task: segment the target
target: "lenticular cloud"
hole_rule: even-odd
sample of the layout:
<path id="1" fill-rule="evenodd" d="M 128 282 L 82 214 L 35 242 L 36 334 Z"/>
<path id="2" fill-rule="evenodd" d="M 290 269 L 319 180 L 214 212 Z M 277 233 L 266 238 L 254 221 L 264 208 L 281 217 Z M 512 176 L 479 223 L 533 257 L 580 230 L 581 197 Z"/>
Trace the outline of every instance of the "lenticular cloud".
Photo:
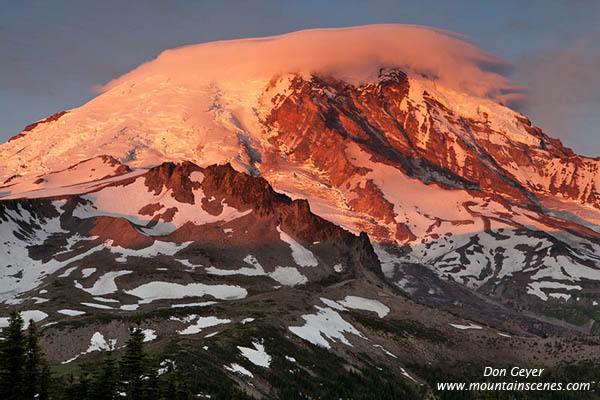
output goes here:
<path id="1" fill-rule="evenodd" d="M 380 67 L 399 67 L 410 73 L 423 75 L 436 79 L 444 86 L 476 96 L 489 98 L 505 103 L 522 100 L 523 96 L 522 89 L 512 84 L 502 73 L 510 69 L 510 64 L 477 48 L 468 42 L 465 36 L 433 28 L 409 25 L 370 25 L 360 27 L 308 30 L 277 36 L 205 43 L 164 51 L 157 58 L 110 82 L 99 90 L 106 91 L 124 82 L 132 82 L 152 76 L 164 76 L 176 83 L 188 84 L 213 82 L 221 84 L 239 84 L 258 79 L 269 79 L 280 74 L 292 73 L 329 75 L 354 83 L 359 83 L 375 75 Z"/>

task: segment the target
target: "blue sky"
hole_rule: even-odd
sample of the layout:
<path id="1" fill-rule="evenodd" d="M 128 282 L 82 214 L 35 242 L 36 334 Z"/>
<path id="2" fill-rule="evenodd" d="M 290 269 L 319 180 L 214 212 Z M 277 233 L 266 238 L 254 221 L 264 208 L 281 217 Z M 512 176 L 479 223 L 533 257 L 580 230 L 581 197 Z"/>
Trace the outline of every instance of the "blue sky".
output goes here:
<path id="1" fill-rule="evenodd" d="M 383 0 L 357 1 L 310 0 L 298 1 L 264 0 L 247 1 L 137 0 L 118 1 L 52 0 L 2 0 L 0 7 L 0 143 L 18 133 L 25 125 L 62 110 L 79 106 L 95 96 L 90 87 L 103 84 L 153 58 L 164 49 L 208 41 L 279 34 L 309 28 L 350 26 L 380 23 L 401 23 L 431 26 L 468 35 L 477 46 L 512 63 L 514 68 L 509 77 L 529 89 L 529 102 L 519 109 L 548 134 L 560 138 L 579 153 L 591 156 L 600 155 L 600 78 L 600 2 L 579 0 L 500 1 L 442 0 L 401 1 Z"/>

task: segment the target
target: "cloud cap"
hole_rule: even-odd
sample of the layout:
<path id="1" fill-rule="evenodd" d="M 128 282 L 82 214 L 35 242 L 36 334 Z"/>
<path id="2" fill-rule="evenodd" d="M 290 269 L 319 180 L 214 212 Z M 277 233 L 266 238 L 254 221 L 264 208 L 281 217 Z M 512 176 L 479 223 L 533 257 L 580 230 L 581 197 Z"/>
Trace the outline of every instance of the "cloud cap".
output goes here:
<path id="1" fill-rule="evenodd" d="M 524 99 L 523 89 L 513 84 L 505 75 L 513 68 L 509 63 L 479 49 L 469 42 L 469 37 L 438 29 L 413 25 L 385 24 L 344 28 L 314 29 L 268 37 L 212 42 L 182 47 L 164 51 L 157 58 L 110 82 L 97 90 L 104 92 L 126 81 L 133 81 L 151 76 L 162 75 L 179 84 L 210 83 L 237 83 L 259 79 L 270 79 L 274 76 L 289 73 L 329 75 L 357 84 L 367 80 L 382 67 L 397 67 L 412 73 L 429 76 L 447 87 L 476 96 L 489 98 L 504 104 L 518 103 Z"/>

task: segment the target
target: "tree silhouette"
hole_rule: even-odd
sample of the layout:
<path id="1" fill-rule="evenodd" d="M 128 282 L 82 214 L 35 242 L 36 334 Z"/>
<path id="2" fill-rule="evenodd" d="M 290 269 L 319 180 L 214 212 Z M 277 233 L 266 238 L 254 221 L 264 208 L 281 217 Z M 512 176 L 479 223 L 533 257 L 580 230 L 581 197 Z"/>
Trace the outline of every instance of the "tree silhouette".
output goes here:
<path id="1" fill-rule="evenodd" d="M 92 399 L 95 400 L 114 400 L 119 398 L 117 387 L 118 381 L 118 373 L 116 360 L 114 358 L 111 350 L 106 355 L 95 378 L 93 386 Z"/>
<path id="2" fill-rule="evenodd" d="M 144 332 L 138 328 L 131 329 L 130 337 L 126 345 L 125 353 L 120 363 L 120 377 L 122 387 L 127 399 L 136 400 L 144 400 L 148 398 L 147 393 L 146 376 L 148 364 L 146 355 L 143 350 Z"/>
<path id="3" fill-rule="evenodd" d="M 36 325 L 34 321 L 30 319 L 27 331 L 27 335 L 25 339 L 25 352 L 24 375 L 24 385 L 23 389 L 24 395 L 24 399 L 31 400 L 35 399 L 39 395 L 42 370 L 42 359 L 41 350 L 39 344 L 39 333 Z"/>
<path id="4" fill-rule="evenodd" d="M 0 344 L 0 374 L 0 398 L 7 400 L 22 400 L 24 397 L 24 376 L 25 354 L 25 338 L 22 331 L 24 323 L 22 318 L 19 312 L 14 310 L 10 313 L 9 320 L 9 325 L 3 330 L 2 334 L 3 340 Z"/>

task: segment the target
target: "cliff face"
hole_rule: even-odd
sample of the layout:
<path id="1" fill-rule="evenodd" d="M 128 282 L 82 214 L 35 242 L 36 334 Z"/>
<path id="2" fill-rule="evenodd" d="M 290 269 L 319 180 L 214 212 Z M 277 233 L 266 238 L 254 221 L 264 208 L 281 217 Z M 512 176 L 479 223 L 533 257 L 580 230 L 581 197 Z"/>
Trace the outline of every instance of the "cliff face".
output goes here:
<path id="1" fill-rule="evenodd" d="M 2 250 L 6 253 L 1 266 L 3 285 L 0 293 L 3 303 L 26 303 L 35 289 L 50 284 L 72 267 L 82 266 L 108 272 L 128 261 L 158 258 L 177 271 L 188 264 L 200 269 L 208 262 L 216 275 L 264 276 L 263 281 L 250 282 L 249 286 L 264 290 L 276 283 L 293 286 L 315 280 L 372 273 L 382 276 L 379 261 L 366 236 L 356 236 L 312 213 L 306 200 L 294 200 L 275 192 L 265 180 L 237 172 L 228 165 L 203 167 L 187 162 L 180 164 L 166 163 L 145 171 L 125 174 L 118 179 L 113 178 L 97 181 L 94 189 L 66 195 L 54 194 L 49 197 L 7 200 L 0 200 L 0 223 L 3 233 Z M 153 280 L 140 269 L 138 279 L 142 281 Z M 256 269 L 243 268 L 238 272 L 234 266 L 249 264 Z M 343 264 L 343 270 L 335 271 L 333 266 Z"/>
<path id="2" fill-rule="evenodd" d="M 298 76 L 291 80 L 286 98 L 278 94 L 272 97 L 273 106 L 263 123 L 277 133 L 270 140 L 277 150 L 300 164 L 310 164 L 327 173 L 331 184 L 341 187 L 353 175 L 365 175 L 365 168 L 357 167 L 349 158 L 346 147 L 353 142 L 374 161 L 392 166 L 426 183 L 435 183 L 448 188 L 463 188 L 469 191 L 499 196 L 524 205 L 533 206 L 539 204 L 538 195 L 553 195 L 597 207 L 597 160 L 576 156 L 571 150 L 564 147 L 559 140 L 550 138 L 523 116 L 506 110 L 486 110 L 485 105 L 479 106 L 467 103 L 467 107 L 477 107 L 476 116 L 464 111 L 462 101 L 473 101 L 454 94 L 456 98 L 443 97 L 444 93 L 431 94 L 417 82 L 411 93 L 411 82 L 403 72 L 398 70 L 381 70 L 378 82 L 355 86 L 339 81 L 312 76 L 309 81 Z M 378 207 L 384 219 L 390 214 Z M 376 197 L 363 192 L 361 198 Z M 373 193 L 373 189 L 369 187 L 363 190 Z"/>

